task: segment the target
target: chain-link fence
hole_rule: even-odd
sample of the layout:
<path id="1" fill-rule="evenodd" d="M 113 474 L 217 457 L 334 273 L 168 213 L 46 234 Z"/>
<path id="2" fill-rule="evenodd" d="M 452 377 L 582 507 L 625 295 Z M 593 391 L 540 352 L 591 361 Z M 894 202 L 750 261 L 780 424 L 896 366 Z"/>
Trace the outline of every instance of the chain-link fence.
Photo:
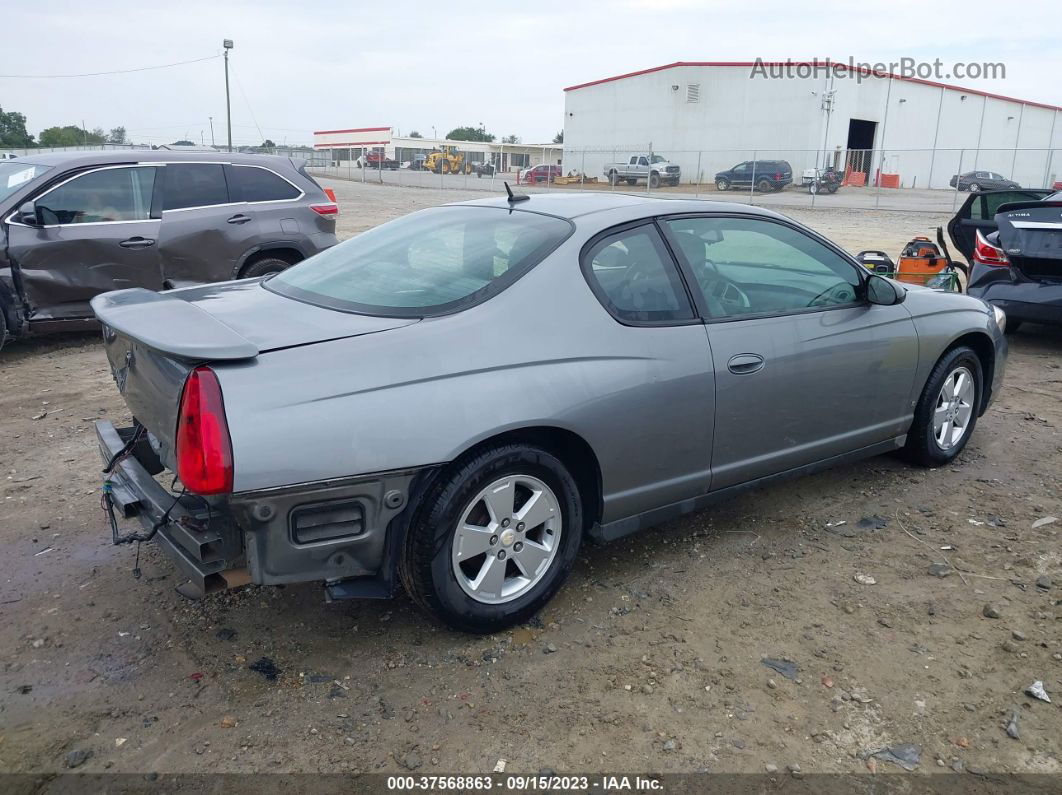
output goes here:
<path id="1" fill-rule="evenodd" d="M 422 187 L 501 192 L 503 180 L 526 190 L 595 190 L 645 193 L 649 195 L 715 199 L 768 206 L 852 208 L 952 213 L 969 192 L 1024 188 L 1045 189 L 1062 188 L 1062 149 L 931 149 L 879 150 L 847 149 L 827 150 L 771 149 L 664 151 L 645 144 L 620 147 L 566 148 L 543 153 L 538 164 L 515 167 L 507 160 L 502 171 L 497 157 L 488 153 L 454 151 L 457 161 L 402 159 L 347 150 L 328 150 L 329 163 L 310 169 L 318 175 L 369 182 Z M 533 165 L 540 165 L 538 176 L 530 173 Z"/>

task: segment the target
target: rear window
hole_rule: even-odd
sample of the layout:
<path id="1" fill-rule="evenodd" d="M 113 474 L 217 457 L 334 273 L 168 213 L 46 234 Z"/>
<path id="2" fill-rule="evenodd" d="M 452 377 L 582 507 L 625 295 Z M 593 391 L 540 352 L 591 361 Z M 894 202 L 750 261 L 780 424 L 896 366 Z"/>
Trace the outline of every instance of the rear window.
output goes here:
<path id="1" fill-rule="evenodd" d="M 182 164 L 169 163 L 164 168 L 164 199 L 163 210 L 171 210 L 210 206 L 228 203 L 229 199 L 223 164 L 188 163 Z"/>
<path id="2" fill-rule="evenodd" d="M 232 178 L 232 201 L 255 202 L 295 200 L 302 193 L 298 188 L 272 171 L 261 167 L 234 165 L 231 172 Z"/>
<path id="3" fill-rule="evenodd" d="M 265 284 L 270 290 L 308 303 L 346 311 L 389 316 L 424 316 L 455 311 L 491 297 L 521 276 L 569 236 L 574 227 L 566 220 L 531 212 L 488 207 L 452 206 L 431 208 L 379 226 L 277 274 Z"/>

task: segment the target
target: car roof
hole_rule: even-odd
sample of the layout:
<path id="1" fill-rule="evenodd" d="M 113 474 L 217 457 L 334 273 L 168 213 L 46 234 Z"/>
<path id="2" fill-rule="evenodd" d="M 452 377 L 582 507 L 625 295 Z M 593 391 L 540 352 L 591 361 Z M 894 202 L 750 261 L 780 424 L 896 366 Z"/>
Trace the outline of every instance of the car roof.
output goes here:
<path id="1" fill-rule="evenodd" d="M 74 152 L 30 154 L 18 159 L 28 165 L 41 165 L 57 167 L 80 167 L 129 163 L 166 162 L 209 162 L 270 165 L 276 166 L 286 164 L 290 167 L 291 161 L 288 157 L 245 153 L 183 152 L 167 150 L 128 149 L 122 150 L 80 151 Z"/>
<path id="2" fill-rule="evenodd" d="M 571 220 L 580 217 L 595 213 L 617 210 L 641 208 L 645 211 L 636 215 L 640 218 L 663 214 L 700 213 L 709 212 L 755 215 L 772 218 L 785 217 L 767 209 L 736 202 L 725 202 L 703 199 L 665 198 L 617 192 L 592 191 L 574 192 L 532 192 L 529 199 L 512 204 L 503 196 L 453 203 L 457 205 L 497 207 L 537 212 Z"/>

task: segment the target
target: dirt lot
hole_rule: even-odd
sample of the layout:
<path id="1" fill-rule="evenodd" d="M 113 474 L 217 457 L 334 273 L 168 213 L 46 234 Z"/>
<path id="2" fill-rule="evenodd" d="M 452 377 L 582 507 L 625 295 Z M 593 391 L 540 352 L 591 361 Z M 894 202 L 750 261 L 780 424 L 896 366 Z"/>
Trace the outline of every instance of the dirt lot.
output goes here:
<path id="1" fill-rule="evenodd" d="M 406 600 L 325 604 L 319 586 L 240 589 L 191 604 L 174 593 L 179 575 L 151 544 L 141 550 L 142 579 L 133 579 L 135 549 L 111 547 L 99 500 L 99 463 L 90 422 L 97 418 L 127 419 L 94 334 L 18 343 L 0 353 L 0 546 L 0 771 L 59 772 L 89 754 L 78 771 L 394 771 L 487 773 L 503 758 L 509 772 L 678 771 L 756 772 L 798 764 L 801 772 L 901 771 L 887 761 L 862 760 L 863 753 L 904 742 L 921 746 L 919 770 L 1062 773 L 1062 517 L 1062 459 L 1062 332 L 1029 326 L 1014 336 L 1005 389 L 954 466 L 926 472 L 885 457 L 764 490 L 614 545 L 586 547 L 568 584 L 537 621 L 513 631 L 479 639 L 436 627 Z M 940 221 L 928 216 L 834 210 L 797 215 L 849 248 L 880 247 L 890 251 Z M 344 236 L 411 209 L 460 198 L 458 193 L 338 183 Z M 763 664 L 766 657 L 794 663 L 789 678 Z M 1041 679 L 1053 704 L 1022 694 Z M 265 658 L 280 670 L 273 679 L 250 667 Z M 1018 740 L 1005 730 L 1016 715 Z"/>

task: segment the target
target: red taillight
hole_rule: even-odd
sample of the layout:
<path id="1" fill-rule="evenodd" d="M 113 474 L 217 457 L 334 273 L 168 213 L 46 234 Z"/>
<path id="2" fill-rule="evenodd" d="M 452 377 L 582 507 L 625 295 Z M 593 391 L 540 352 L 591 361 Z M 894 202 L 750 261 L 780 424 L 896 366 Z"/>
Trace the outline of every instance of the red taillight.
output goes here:
<path id="1" fill-rule="evenodd" d="M 775 172 L 774 179 L 778 181 L 779 181 L 783 179 L 781 172 L 777 172 L 776 174 Z"/>
<path id="2" fill-rule="evenodd" d="M 186 379 L 180 404 L 175 447 L 178 478 L 189 491 L 198 494 L 218 494 L 231 492 L 233 485 L 233 464 L 231 444 L 220 385 L 215 373 L 209 367 L 201 366 L 193 370 Z"/>
<path id="3" fill-rule="evenodd" d="M 973 253 L 973 258 L 975 262 L 988 266 L 999 267 L 1009 267 L 1010 263 L 1008 258 L 1002 248 L 996 246 L 988 242 L 980 230 L 976 230 L 975 245 Z"/>
<path id="4" fill-rule="evenodd" d="M 338 216 L 339 212 L 338 204 L 332 202 L 327 203 L 310 205 L 311 209 L 320 215 L 326 217 L 334 217 Z"/>

